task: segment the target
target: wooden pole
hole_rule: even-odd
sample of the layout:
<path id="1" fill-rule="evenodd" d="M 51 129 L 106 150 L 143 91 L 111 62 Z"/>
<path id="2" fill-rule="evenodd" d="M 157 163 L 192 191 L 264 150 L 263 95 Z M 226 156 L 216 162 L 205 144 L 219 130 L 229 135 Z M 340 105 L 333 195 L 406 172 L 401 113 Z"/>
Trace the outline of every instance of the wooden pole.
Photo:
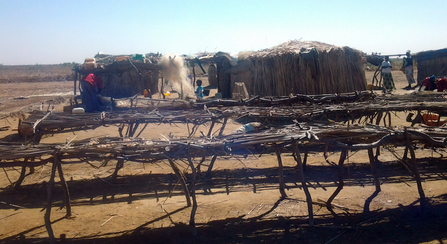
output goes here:
<path id="1" fill-rule="evenodd" d="M 376 124 L 377 125 L 379 125 L 383 115 L 383 113 L 384 112 L 380 111 L 377 113 Z"/>
<path id="2" fill-rule="evenodd" d="M 54 186 L 54 179 L 55 177 L 57 157 L 55 155 L 54 157 L 54 161 L 52 165 L 52 167 L 50 179 L 47 185 L 47 197 L 46 212 L 44 218 L 45 222 L 45 226 L 47 230 L 49 236 L 50 242 L 52 244 L 56 243 L 53 230 L 51 226 L 51 222 L 50 217 L 51 213 L 52 201 L 52 193 Z"/>
<path id="3" fill-rule="evenodd" d="M 164 94 L 164 79 L 162 75 L 161 80 L 161 92 L 160 92 L 164 100 L 166 98 Z"/>
<path id="4" fill-rule="evenodd" d="M 410 136 L 407 131 L 407 128 L 405 128 L 405 131 L 406 143 L 410 153 L 412 166 L 415 177 L 417 184 L 418 191 L 420 196 L 420 201 L 421 211 L 425 213 L 425 207 L 426 203 L 425 196 L 422 185 L 420 175 L 418 168 L 417 162 L 414 149 L 412 145 L 411 144 Z"/>
<path id="5" fill-rule="evenodd" d="M 211 176 L 211 172 L 214 164 L 217 158 L 217 155 L 213 155 L 213 157 L 212 158 L 206 174 L 206 177 L 210 177 Z"/>
<path id="6" fill-rule="evenodd" d="M 372 174 L 373 175 L 376 192 L 380 192 L 381 190 L 380 182 L 378 177 L 376 165 L 376 161 L 374 156 L 373 149 L 371 148 L 368 149 L 368 154 L 370 162 Z"/>
<path id="7" fill-rule="evenodd" d="M 219 135 L 220 136 L 222 136 L 224 130 L 226 126 L 228 119 L 226 116 L 224 119 L 224 121 L 220 130 Z"/>
<path id="8" fill-rule="evenodd" d="M 309 151 L 306 144 L 305 148 L 304 159 L 302 165 L 303 163 L 303 173 L 305 169 L 307 164 L 308 154 Z"/>
<path id="9" fill-rule="evenodd" d="M 170 165 L 178 179 L 179 179 L 186 197 L 187 205 L 189 208 L 191 205 L 191 201 L 189 191 L 184 178 L 180 171 L 172 159 L 168 158 Z"/>
<path id="10" fill-rule="evenodd" d="M 64 200 L 67 212 L 65 217 L 68 218 L 71 216 L 71 203 L 70 196 L 69 192 L 68 185 L 63 174 L 61 163 L 57 155 L 55 156 L 55 160 L 57 168 L 61 183 L 64 195 Z"/>
<path id="11" fill-rule="evenodd" d="M 191 191 L 191 195 L 193 203 L 191 211 L 190 220 L 189 224 L 193 229 L 193 235 L 195 236 L 197 235 L 197 231 L 195 227 L 195 214 L 197 210 L 197 202 L 195 193 L 196 175 L 196 167 L 195 169 L 194 164 L 192 161 L 191 156 L 189 152 L 189 146 L 188 149 L 188 159 L 189 165 L 191 169 L 192 173 Z"/>
<path id="12" fill-rule="evenodd" d="M 115 170 L 111 176 L 111 181 L 114 182 L 116 180 L 118 172 L 122 167 L 123 169 L 124 163 L 124 159 L 118 159 L 117 162 Z"/>
<path id="13" fill-rule="evenodd" d="M 23 181 L 26 176 L 26 166 L 22 166 L 21 172 L 19 178 L 14 185 L 14 187 L 16 190 L 19 189 Z M 28 160 L 28 159 L 27 157 L 24 161 L 25 164 Z"/>
<path id="14" fill-rule="evenodd" d="M 76 90 L 76 86 L 78 74 L 77 71 L 74 76 L 74 96 L 76 96 L 77 88 Z"/>
<path id="15" fill-rule="evenodd" d="M 195 91 L 196 85 L 196 78 L 195 67 L 194 62 L 192 66 L 193 76 L 193 87 Z"/>
<path id="16" fill-rule="evenodd" d="M 347 155 L 347 149 L 342 149 L 340 156 L 339 162 L 338 173 L 339 182 L 337 188 L 328 200 L 326 204 L 327 204 L 328 208 L 330 208 L 331 203 L 343 188 L 344 184 L 343 180 L 342 171 L 343 165 Z"/>
<path id="17" fill-rule="evenodd" d="M 277 146 L 276 151 L 277 158 L 279 167 L 278 166 L 279 174 L 279 188 L 281 196 L 282 199 L 287 198 L 287 194 L 285 192 L 285 186 L 283 174 L 283 167 L 280 150 L 279 146 Z"/>
<path id="18" fill-rule="evenodd" d="M 304 166 L 301 159 L 300 152 L 300 151 L 297 144 L 295 140 L 293 138 L 292 142 L 294 147 L 295 154 L 299 172 L 299 178 L 300 178 L 304 193 L 305 193 L 306 197 L 306 201 L 308 206 L 309 220 L 309 224 L 310 226 L 314 226 L 313 212 L 312 198 L 307 186 L 304 176 Z"/>
<path id="19" fill-rule="evenodd" d="M 215 121 L 213 120 L 209 129 L 207 136 L 209 138 L 211 135 L 213 128 L 215 124 Z"/>

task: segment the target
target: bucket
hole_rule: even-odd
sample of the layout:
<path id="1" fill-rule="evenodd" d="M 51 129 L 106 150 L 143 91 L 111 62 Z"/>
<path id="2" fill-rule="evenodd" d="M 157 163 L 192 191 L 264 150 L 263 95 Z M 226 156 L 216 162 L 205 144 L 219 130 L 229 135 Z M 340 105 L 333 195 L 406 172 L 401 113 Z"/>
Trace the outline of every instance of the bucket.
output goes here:
<path id="1" fill-rule="evenodd" d="M 210 90 L 208 89 L 204 89 L 203 93 L 205 97 L 206 96 L 209 96 L 210 92 Z"/>

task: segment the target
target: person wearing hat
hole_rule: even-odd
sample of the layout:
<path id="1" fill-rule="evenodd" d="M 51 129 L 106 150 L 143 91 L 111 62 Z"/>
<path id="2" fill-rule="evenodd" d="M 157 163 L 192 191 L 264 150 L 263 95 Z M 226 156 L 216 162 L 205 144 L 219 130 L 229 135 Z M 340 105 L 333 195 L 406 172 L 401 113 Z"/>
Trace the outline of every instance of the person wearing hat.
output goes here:
<path id="1" fill-rule="evenodd" d="M 414 83 L 416 83 L 414 79 L 413 72 L 413 62 L 409 49 L 406 53 L 406 57 L 403 58 L 403 66 L 404 72 L 406 75 L 407 80 L 408 82 L 408 86 L 404 88 L 406 89 L 410 89 L 413 88 L 410 86 Z M 422 87 L 422 83 L 417 85 L 421 85 Z"/>
<path id="2" fill-rule="evenodd" d="M 387 92 L 392 92 L 390 91 L 395 90 L 395 86 L 391 72 L 391 64 L 389 60 L 389 56 L 385 56 L 385 60 L 382 62 L 381 66 L 381 70 L 383 81 L 383 85 Z"/>

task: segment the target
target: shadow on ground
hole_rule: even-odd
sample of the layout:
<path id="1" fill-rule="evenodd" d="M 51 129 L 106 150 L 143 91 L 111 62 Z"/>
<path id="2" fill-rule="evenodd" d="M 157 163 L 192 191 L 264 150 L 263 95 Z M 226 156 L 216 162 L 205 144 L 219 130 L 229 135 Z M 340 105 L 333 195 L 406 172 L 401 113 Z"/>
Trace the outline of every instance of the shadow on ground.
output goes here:
<path id="1" fill-rule="evenodd" d="M 316 216 L 314 227 L 308 227 L 307 216 L 264 218 L 266 214 L 243 220 L 244 215 L 234 218 L 212 221 L 205 224 L 198 223 L 195 230 L 184 224 L 173 224 L 169 227 L 155 228 L 147 227 L 156 219 L 142 225 L 131 231 L 126 231 L 115 233 L 102 234 L 72 239 L 65 239 L 63 235 L 59 238 L 60 243 L 416 243 L 433 241 L 441 243 L 447 240 L 447 195 L 442 195 L 432 198 L 425 212 L 421 212 L 419 206 L 411 205 L 406 207 L 400 206 L 399 208 L 367 213 L 347 214 L 335 217 L 331 215 Z M 18 235 L 2 240 L 8 243 L 47 243 L 49 239 L 24 239 L 23 235 Z M 166 218 L 175 213 L 184 209 L 184 207 L 162 217 Z"/>

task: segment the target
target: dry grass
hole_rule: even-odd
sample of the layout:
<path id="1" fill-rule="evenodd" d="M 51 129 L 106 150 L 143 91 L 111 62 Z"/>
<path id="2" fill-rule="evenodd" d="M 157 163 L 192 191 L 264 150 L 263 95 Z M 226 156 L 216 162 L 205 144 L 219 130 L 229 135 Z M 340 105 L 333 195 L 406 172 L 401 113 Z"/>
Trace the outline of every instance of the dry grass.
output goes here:
<path id="1" fill-rule="evenodd" d="M 74 77 L 73 70 L 72 70 L 75 64 L 67 63 L 68 64 L 46 65 L 42 65 L 38 64 L 34 65 L 15 65 L 11 66 L 7 65 L 0 65 L 0 83 L 34 82 L 61 81 L 73 80 Z"/>
<path id="2" fill-rule="evenodd" d="M 320 94 L 341 93 L 365 90 L 366 86 L 363 63 L 363 57 L 361 52 L 348 47 L 339 47 L 327 44 L 316 42 L 308 42 L 290 41 L 275 47 L 251 54 L 247 59 L 251 61 L 251 65 L 247 66 L 243 72 L 239 71 L 232 72 L 231 81 L 245 81 L 249 93 L 253 95 L 286 96 L 291 93 L 300 94 Z"/>

